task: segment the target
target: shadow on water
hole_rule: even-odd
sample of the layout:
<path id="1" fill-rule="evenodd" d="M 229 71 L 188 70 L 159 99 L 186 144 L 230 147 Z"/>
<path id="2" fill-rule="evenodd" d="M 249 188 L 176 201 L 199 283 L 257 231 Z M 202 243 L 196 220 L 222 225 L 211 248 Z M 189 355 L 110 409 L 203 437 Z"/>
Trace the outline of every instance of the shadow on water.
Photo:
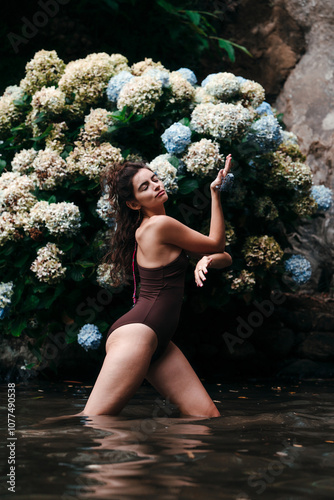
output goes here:
<path id="1" fill-rule="evenodd" d="M 200 500 L 223 499 L 247 500 L 260 499 L 271 500 L 334 499 L 334 404 L 333 381 L 315 381 L 279 387 L 266 383 L 234 384 L 221 384 L 206 386 L 223 416 L 213 419 L 181 418 L 175 408 L 159 397 L 151 387 L 143 386 L 118 417 L 105 416 L 93 417 L 70 416 L 81 411 L 91 389 L 81 383 L 66 382 L 62 384 L 42 383 L 16 386 L 16 493 L 8 492 L 6 483 L 9 467 L 7 463 L 8 451 L 6 447 L 7 428 L 3 419 L 1 425 L 5 437 L 1 449 L 2 460 L 1 486 L 3 498 L 44 500 L 97 499 L 196 499 Z M 6 415 L 6 386 L 1 387 L 3 393 L 1 411 Z"/>

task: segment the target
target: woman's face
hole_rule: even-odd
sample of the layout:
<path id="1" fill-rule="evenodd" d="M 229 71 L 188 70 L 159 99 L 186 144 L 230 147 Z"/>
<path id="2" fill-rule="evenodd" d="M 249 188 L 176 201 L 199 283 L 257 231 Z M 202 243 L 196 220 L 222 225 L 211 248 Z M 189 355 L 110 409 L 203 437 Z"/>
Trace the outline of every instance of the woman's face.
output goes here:
<path id="1" fill-rule="evenodd" d="M 158 206 L 160 206 L 168 199 L 168 195 L 164 189 L 164 185 L 154 172 L 146 168 L 140 168 L 133 178 L 132 182 L 133 184 L 133 189 L 135 200 L 139 203 L 141 208 L 153 209 Z"/>

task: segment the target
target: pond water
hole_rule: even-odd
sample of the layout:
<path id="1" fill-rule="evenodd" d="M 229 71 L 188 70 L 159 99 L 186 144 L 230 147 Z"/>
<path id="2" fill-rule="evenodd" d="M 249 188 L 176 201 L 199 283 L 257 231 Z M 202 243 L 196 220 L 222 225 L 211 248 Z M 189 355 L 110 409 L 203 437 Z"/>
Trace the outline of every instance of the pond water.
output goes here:
<path id="1" fill-rule="evenodd" d="M 175 408 L 165 401 L 149 386 L 143 386 L 118 417 L 68 417 L 49 421 L 45 418 L 75 414 L 82 410 L 92 387 L 77 381 L 67 381 L 56 383 L 38 381 L 15 385 L 16 441 L 8 441 L 7 414 L 7 385 L 1 385 L 1 428 L 3 437 L 1 445 L 1 484 L 2 498 L 43 500 L 98 499 L 155 499 L 170 500 L 177 499 L 294 500 L 334 498 L 334 381 L 309 381 L 278 386 L 269 382 L 205 384 L 223 416 L 213 419 L 181 418 Z M 15 493 L 8 491 L 9 456 L 11 448 L 7 443 L 15 445 Z"/>

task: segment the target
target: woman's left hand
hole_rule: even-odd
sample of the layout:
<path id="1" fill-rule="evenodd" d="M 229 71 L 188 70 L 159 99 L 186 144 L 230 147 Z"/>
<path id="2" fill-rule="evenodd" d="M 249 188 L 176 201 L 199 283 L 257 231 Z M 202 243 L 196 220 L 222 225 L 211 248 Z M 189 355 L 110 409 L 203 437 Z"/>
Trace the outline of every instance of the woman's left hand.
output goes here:
<path id="1" fill-rule="evenodd" d="M 231 167 L 231 163 L 232 157 L 230 153 L 226 158 L 225 163 L 224 169 L 219 170 L 219 171 L 215 180 L 210 184 L 210 188 L 214 191 L 216 191 L 216 189 L 214 188 L 221 186 L 222 183 L 225 178 L 229 172 Z"/>
<path id="2" fill-rule="evenodd" d="M 203 285 L 203 281 L 207 280 L 206 279 L 205 275 L 207 272 L 210 265 L 213 259 L 209 256 L 203 256 L 198 262 L 195 269 L 194 273 L 195 277 L 195 281 L 197 285 L 198 286 L 202 287 Z"/>

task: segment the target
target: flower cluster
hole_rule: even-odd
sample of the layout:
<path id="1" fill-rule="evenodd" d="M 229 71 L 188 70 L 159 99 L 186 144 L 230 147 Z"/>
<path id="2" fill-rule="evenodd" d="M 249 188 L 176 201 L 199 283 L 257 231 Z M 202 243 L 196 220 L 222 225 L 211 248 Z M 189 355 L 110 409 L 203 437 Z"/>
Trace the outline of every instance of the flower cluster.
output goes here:
<path id="1" fill-rule="evenodd" d="M 313 185 L 311 190 L 311 194 L 315 200 L 318 206 L 319 210 L 325 211 L 329 209 L 331 207 L 332 201 L 332 190 L 323 185 Z"/>
<path id="2" fill-rule="evenodd" d="M 191 141 L 191 130 L 187 127 L 179 123 L 174 123 L 162 134 L 161 138 L 166 149 L 170 154 L 179 153 L 183 152 L 184 150 Z"/>
<path id="3" fill-rule="evenodd" d="M 181 76 L 187 80 L 190 84 L 194 86 L 197 82 L 197 78 L 194 72 L 191 70 L 187 68 L 182 68 L 184 67 L 177 69 L 177 72 L 181 74 Z"/>
<path id="4" fill-rule="evenodd" d="M 254 214 L 258 217 L 263 218 L 266 220 L 272 220 L 276 219 L 279 215 L 278 211 L 275 205 L 269 196 L 262 196 L 255 201 L 254 208 Z"/>
<path id="5" fill-rule="evenodd" d="M 115 225 L 115 219 L 113 216 L 114 213 L 109 201 L 109 195 L 107 194 L 103 194 L 99 199 L 97 203 L 97 206 L 96 211 L 99 217 L 110 227 L 114 227 Z"/>
<path id="6" fill-rule="evenodd" d="M 150 69 L 154 69 L 165 70 L 164 66 L 159 62 L 155 62 L 150 58 L 145 58 L 144 61 L 140 61 L 136 63 L 134 63 L 131 67 L 131 73 L 136 76 L 140 76 Z"/>
<path id="7" fill-rule="evenodd" d="M 90 349 L 95 350 L 99 347 L 102 337 L 102 335 L 99 330 L 98 327 L 93 324 L 85 324 L 80 330 L 78 334 L 77 340 L 79 344 L 87 351 Z"/>
<path id="8" fill-rule="evenodd" d="M 193 111 L 190 125 L 193 130 L 200 134 L 209 135 L 216 139 L 231 139 L 242 135 L 251 121 L 251 115 L 249 111 L 240 104 L 235 105 L 223 103 L 215 104 L 211 103 L 199 104 Z"/>
<path id="9" fill-rule="evenodd" d="M 273 115 L 273 112 L 271 107 L 269 103 L 265 102 L 263 102 L 257 107 L 256 107 L 255 111 L 258 115 L 262 116 L 263 115 Z M 284 141 L 284 136 L 285 132 L 283 131 L 282 130 L 282 135 Z"/>
<path id="10" fill-rule="evenodd" d="M 121 110 L 124 106 L 128 106 L 135 114 L 139 114 L 146 116 L 152 113 L 162 94 L 162 85 L 160 81 L 145 74 L 143 75 L 132 79 L 121 88 L 117 102 L 117 108 Z"/>
<path id="11" fill-rule="evenodd" d="M 183 77 L 179 72 L 175 71 L 171 72 L 169 77 L 170 85 L 171 96 L 169 100 L 170 104 L 185 104 L 193 101 L 195 94 L 195 89 L 188 80 Z"/>
<path id="12" fill-rule="evenodd" d="M 32 149 L 22 149 L 20 152 L 16 153 L 11 163 L 13 172 L 17 172 L 21 174 L 28 174 L 32 172 L 33 168 L 32 164 L 38 153 L 35 149 L 31 148 Z"/>
<path id="13" fill-rule="evenodd" d="M 240 93 L 242 98 L 243 104 L 247 106 L 251 106 L 254 108 L 258 108 L 263 102 L 265 98 L 265 91 L 263 87 L 258 83 L 251 80 L 247 80 L 240 83 Z M 267 112 L 267 114 L 273 114 Z"/>
<path id="14" fill-rule="evenodd" d="M 90 179 L 98 180 L 103 170 L 112 164 L 122 162 L 123 158 L 119 149 L 114 147 L 108 143 L 103 143 L 97 147 L 91 146 L 87 146 L 78 143 L 78 144 L 66 159 L 69 173 L 72 174 L 79 173 L 86 176 Z"/>
<path id="15" fill-rule="evenodd" d="M 55 244 L 51 243 L 47 243 L 47 245 L 39 249 L 37 253 L 37 258 L 33 262 L 30 268 L 36 275 L 38 280 L 49 284 L 53 284 L 59 282 L 65 276 L 66 268 L 62 266 L 62 265 L 58 257 L 64 254 Z"/>
<path id="16" fill-rule="evenodd" d="M 253 148 L 255 154 L 264 154 L 277 149 L 281 143 L 283 139 L 282 134 L 282 130 L 276 118 L 272 115 L 263 115 L 256 122 L 252 124 L 252 127 L 246 137 L 246 140 L 249 146 Z"/>
<path id="17" fill-rule="evenodd" d="M 247 265 L 251 267 L 256 266 L 263 266 L 267 269 L 279 263 L 281 260 L 284 252 L 282 250 L 279 245 L 273 237 L 266 235 L 258 237 L 259 236 L 249 236 L 246 240 L 242 252 L 245 258 Z"/>
<path id="18" fill-rule="evenodd" d="M 4 172 L 0 178 L 0 211 L 6 211 L 14 213 L 27 211 L 34 205 L 37 200 L 35 196 L 31 192 L 34 188 L 34 184 L 31 178 L 26 175 L 21 175 L 17 172 Z"/>
<path id="19" fill-rule="evenodd" d="M 1 284 L 0 282 L 0 320 L 4 319 L 9 313 L 9 312 L 11 301 L 12 296 L 14 292 L 14 283 L 12 282 L 5 282 L 7 283 L 2 282 Z"/>
<path id="20" fill-rule="evenodd" d="M 60 59 L 55 51 L 40 50 L 40 51 L 36 53 L 34 57 L 26 66 L 26 77 L 20 82 L 20 86 L 24 91 L 24 92 L 31 95 L 38 91 L 44 87 L 56 85 L 64 71 L 65 67 L 65 63 Z"/>
<path id="21" fill-rule="evenodd" d="M 124 284 L 125 280 L 125 273 L 121 271 L 115 272 L 113 264 L 108 264 L 104 263 L 99 265 L 97 269 L 97 275 L 96 279 L 100 286 L 107 289 L 113 288 L 117 288 Z"/>
<path id="22" fill-rule="evenodd" d="M 290 207 L 293 212 L 300 217 L 306 217 L 316 213 L 318 206 L 315 200 L 307 194 L 308 195 L 298 195 L 297 198 L 293 199 L 290 203 Z"/>
<path id="23" fill-rule="evenodd" d="M 32 176 L 36 181 L 39 188 L 45 190 L 51 190 L 61 183 L 68 175 L 66 163 L 61 157 L 59 153 L 46 146 L 45 150 L 40 150 L 33 162 L 33 172 Z"/>
<path id="24" fill-rule="evenodd" d="M 5 137 L 10 131 L 11 128 L 18 124 L 22 116 L 22 112 L 20 108 L 16 102 L 23 97 L 24 93 L 20 87 L 16 86 L 7 87 L 4 93 L 0 99 L 0 134 Z"/>
<path id="25" fill-rule="evenodd" d="M 119 96 L 120 92 L 124 86 L 126 84 L 134 78 L 134 74 L 133 76 L 129 71 L 123 70 L 121 72 L 114 76 L 109 80 L 106 92 L 108 98 L 111 102 L 116 103 Z"/>
<path id="26" fill-rule="evenodd" d="M 34 94 L 31 104 L 34 111 L 35 111 L 35 115 L 42 112 L 46 114 L 51 116 L 58 115 L 64 112 L 65 106 L 65 94 L 54 86 L 49 87 L 44 87 L 39 91 Z"/>
<path id="27" fill-rule="evenodd" d="M 76 116 L 81 116 L 87 108 L 96 104 L 101 98 L 111 77 L 123 70 L 128 70 L 127 60 L 124 56 L 117 54 L 109 55 L 105 53 L 94 53 L 89 55 L 85 58 L 70 62 L 66 67 L 65 71 L 59 82 L 59 88 L 71 102 L 69 109 Z"/>
<path id="28" fill-rule="evenodd" d="M 30 216 L 26 224 L 24 229 L 29 232 L 33 228 L 37 228 L 39 229 L 45 226 L 51 235 L 74 235 L 80 230 L 81 218 L 79 208 L 73 203 L 66 202 L 56 203 L 49 203 L 45 201 L 40 201 L 34 205 L 30 212 Z"/>
<path id="29" fill-rule="evenodd" d="M 18 237 L 17 226 L 19 225 L 17 222 L 17 218 L 16 214 L 11 213 L 7 211 L 3 211 L 0 215 L 0 246 L 3 246 L 6 242 L 14 239 Z"/>
<path id="30" fill-rule="evenodd" d="M 198 142 L 192 143 L 188 148 L 187 153 L 182 158 L 186 166 L 186 169 L 194 174 L 202 176 L 209 174 L 220 168 L 224 161 L 224 156 L 219 153 L 219 145 L 210 139 L 202 139 Z"/>
<path id="31" fill-rule="evenodd" d="M 222 101 L 227 101 L 237 96 L 239 92 L 240 88 L 240 84 L 236 76 L 231 73 L 225 72 L 213 74 L 206 81 L 205 85 L 202 84 L 207 94 L 211 95 Z"/>
<path id="32" fill-rule="evenodd" d="M 109 128 L 114 122 L 113 118 L 112 118 L 110 113 L 106 109 L 100 108 L 91 109 L 90 113 L 86 115 L 84 120 L 85 122 L 84 127 L 81 132 L 79 136 L 79 141 L 84 142 L 89 142 L 97 144 L 101 141 L 101 136 L 107 133 Z"/>
<path id="33" fill-rule="evenodd" d="M 165 155 L 160 155 L 150 162 L 149 167 L 156 173 L 158 177 L 163 183 L 165 189 L 167 193 L 173 193 L 177 192 L 178 188 L 177 179 L 177 169 L 169 162 L 168 158 L 170 158 L 170 154 L 163 154 Z"/>
<path id="34" fill-rule="evenodd" d="M 291 273 L 291 276 L 294 281 L 299 284 L 303 284 L 307 282 L 311 278 L 312 272 L 312 268 L 310 262 L 306 258 L 301 255 L 294 255 L 284 262 L 284 265 L 286 272 Z"/>
<path id="35" fill-rule="evenodd" d="M 150 68 L 143 73 L 146 75 L 148 75 L 158 80 L 161 84 L 163 88 L 169 87 L 170 85 L 169 73 L 167 70 L 163 70 L 156 68 Z"/>
<path id="36" fill-rule="evenodd" d="M 310 168 L 307 164 L 297 161 L 292 161 L 291 157 L 284 154 L 279 151 L 277 151 L 270 156 L 271 169 L 263 172 L 263 182 L 271 189 L 279 189 L 283 188 L 292 190 L 296 192 L 305 191 L 311 188 L 312 180 L 312 173 Z"/>
<path id="37" fill-rule="evenodd" d="M 240 271 L 239 276 L 236 277 L 232 280 L 231 285 L 231 289 L 235 292 L 243 293 L 245 292 L 249 292 L 253 290 L 256 283 L 255 274 L 244 269 Z"/>
<path id="38" fill-rule="evenodd" d="M 51 149 L 61 154 L 65 148 L 66 138 L 65 133 L 68 129 L 66 122 L 60 122 L 58 123 L 54 123 L 52 129 L 48 135 L 45 140 L 46 147 Z"/>
<path id="39" fill-rule="evenodd" d="M 203 87 L 196 87 L 195 90 L 194 101 L 195 105 L 209 103 L 218 104 L 219 100 L 213 96 L 207 93 Z"/>

